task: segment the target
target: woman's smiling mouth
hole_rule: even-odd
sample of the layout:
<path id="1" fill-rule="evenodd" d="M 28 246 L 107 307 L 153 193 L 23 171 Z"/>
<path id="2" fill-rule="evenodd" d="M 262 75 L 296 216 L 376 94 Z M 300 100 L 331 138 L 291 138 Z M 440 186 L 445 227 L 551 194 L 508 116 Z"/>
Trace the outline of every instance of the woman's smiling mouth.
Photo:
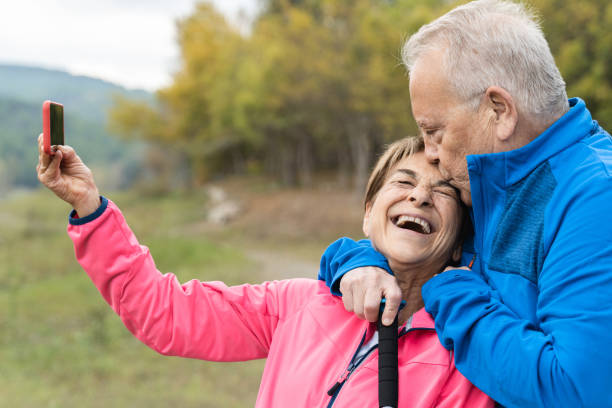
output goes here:
<path id="1" fill-rule="evenodd" d="M 391 222 L 396 226 L 400 228 L 405 229 L 411 230 L 421 234 L 430 234 L 432 230 L 430 223 L 426 220 L 422 218 L 413 216 L 405 215 L 400 215 L 398 216 L 392 217 Z"/>

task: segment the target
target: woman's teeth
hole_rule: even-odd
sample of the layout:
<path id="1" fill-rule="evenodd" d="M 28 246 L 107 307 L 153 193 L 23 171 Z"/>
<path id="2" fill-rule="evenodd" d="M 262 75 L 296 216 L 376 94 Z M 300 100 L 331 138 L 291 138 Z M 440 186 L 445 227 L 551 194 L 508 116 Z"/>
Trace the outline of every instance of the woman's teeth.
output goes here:
<path id="1" fill-rule="evenodd" d="M 425 220 L 421 218 L 410 216 L 405 215 L 401 215 L 396 218 L 395 225 L 401 228 L 413 230 L 420 233 L 427 234 L 431 234 L 431 227 L 429 223 Z"/>

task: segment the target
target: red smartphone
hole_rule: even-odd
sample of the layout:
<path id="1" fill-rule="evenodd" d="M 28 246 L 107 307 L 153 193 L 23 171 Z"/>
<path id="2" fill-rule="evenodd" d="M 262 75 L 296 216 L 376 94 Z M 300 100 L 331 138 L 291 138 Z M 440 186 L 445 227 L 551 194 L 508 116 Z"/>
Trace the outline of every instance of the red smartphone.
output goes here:
<path id="1" fill-rule="evenodd" d="M 63 109 L 63 105 L 58 103 L 47 100 L 43 104 L 42 112 L 43 114 L 43 134 L 44 150 L 47 154 L 52 155 L 56 154 L 52 150 L 51 146 L 56 145 L 64 145 L 64 128 Z"/>

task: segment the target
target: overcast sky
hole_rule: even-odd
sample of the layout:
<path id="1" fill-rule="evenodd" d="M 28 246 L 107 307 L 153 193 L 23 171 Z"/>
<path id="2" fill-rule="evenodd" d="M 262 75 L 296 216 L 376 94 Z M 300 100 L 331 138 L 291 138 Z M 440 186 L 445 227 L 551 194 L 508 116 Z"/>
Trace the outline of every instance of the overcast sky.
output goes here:
<path id="1" fill-rule="evenodd" d="M 115 82 L 127 87 L 154 90 L 170 83 L 170 73 L 177 67 L 178 49 L 176 42 L 175 19 L 190 14 L 198 0 L 2 0 L 0 11 L 0 63 L 20 64 L 62 69 L 73 73 L 96 77 Z M 240 10 L 251 16 L 256 12 L 257 0 L 212 0 L 216 7 L 234 21 L 238 23 Z"/>

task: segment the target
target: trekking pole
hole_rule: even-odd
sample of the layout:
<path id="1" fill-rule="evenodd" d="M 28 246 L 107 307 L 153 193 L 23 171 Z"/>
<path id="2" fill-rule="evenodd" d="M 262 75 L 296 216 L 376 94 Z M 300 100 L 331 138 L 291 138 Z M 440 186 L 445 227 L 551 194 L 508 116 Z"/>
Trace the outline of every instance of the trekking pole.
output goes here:
<path id="1" fill-rule="evenodd" d="M 379 361 L 378 365 L 379 373 L 379 377 L 378 381 L 379 387 L 379 408 L 397 408 L 398 404 L 398 316 L 396 315 L 393 323 L 389 326 L 382 325 L 382 314 L 385 303 L 383 298 L 380 309 L 377 323 L 377 327 L 379 335 Z"/>

